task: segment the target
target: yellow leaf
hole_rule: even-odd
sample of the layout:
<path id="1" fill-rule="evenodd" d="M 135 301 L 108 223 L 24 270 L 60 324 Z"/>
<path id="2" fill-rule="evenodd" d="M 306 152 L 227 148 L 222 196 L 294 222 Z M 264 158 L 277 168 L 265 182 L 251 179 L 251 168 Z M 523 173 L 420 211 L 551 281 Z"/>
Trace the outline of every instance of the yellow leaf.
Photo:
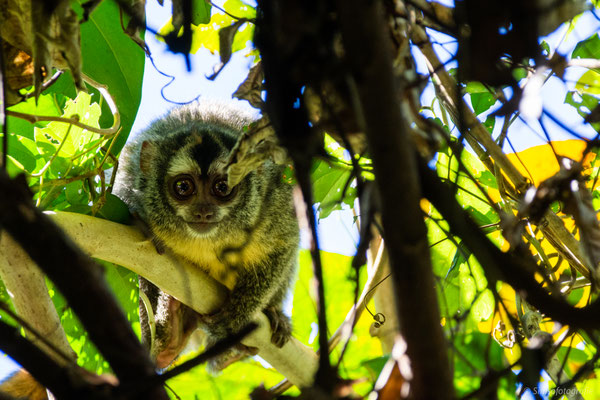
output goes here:
<path id="1" fill-rule="evenodd" d="M 574 306 L 580 308 L 584 307 L 589 304 L 590 300 L 591 292 L 591 286 L 585 286 L 583 289 L 583 294 L 580 300 Z"/>
<path id="2" fill-rule="evenodd" d="M 559 171 L 559 165 L 552 148 L 553 147 L 557 155 L 568 157 L 577 161 L 581 161 L 586 142 L 582 140 L 574 140 L 556 141 L 552 142 L 552 147 L 548 144 L 541 145 L 532 147 L 517 153 L 506 154 L 508 158 L 523 175 L 531 180 L 536 187 L 544 180 L 551 177 Z M 584 161 L 584 167 L 587 165 Z"/>

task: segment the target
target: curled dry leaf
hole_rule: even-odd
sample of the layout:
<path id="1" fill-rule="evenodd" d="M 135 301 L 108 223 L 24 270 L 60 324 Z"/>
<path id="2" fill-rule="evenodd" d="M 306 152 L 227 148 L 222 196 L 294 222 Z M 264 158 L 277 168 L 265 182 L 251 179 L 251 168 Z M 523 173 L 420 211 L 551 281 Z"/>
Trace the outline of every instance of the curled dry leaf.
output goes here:
<path id="1" fill-rule="evenodd" d="M 263 81 L 264 77 L 261 61 L 254 66 L 250 70 L 247 77 L 244 81 L 238 88 L 232 96 L 241 100 L 247 100 L 256 109 L 263 110 L 264 106 L 264 102 L 262 98 L 262 92 L 264 89 Z"/>
<path id="2" fill-rule="evenodd" d="M 34 75 L 34 82 L 36 97 L 40 94 L 43 81 L 43 74 L 48 74 L 52 68 L 70 68 L 76 87 L 84 91 L 84 86 L 81 71 L 82 66 L 81 61 L 80 38 L 79 21 L 68 0 L 57 1 L 55 8 L 48 10 L 45 0 L 32 0 L 31 22 L 34 30 L 33 41 Z"/>
<path id="3" fill-rule="evenodd" d="M 352 96 L 346 86 L 341 84 L 336 85 L 329 82 L 325 82 L 318 88 L 307 86 L 304 92 L 304 98 L 310 121 L 316 129 L 322 130 L 326 132 L 342 145 L 347 148 L 345 138 L 354 153 L 362 154 L 366 150 L 367 146 L 366 136 L 362 131 L 360 124 L 355 111 L 351 102 Z"/>
<path id="4" fill-rule="evenodd" d="M 145 14 L 145 0 L 135 0 L 131 5 L 130 11 L 134 14 L 130 19 L 124 31 L 131 39 L 135 43 L 148 55 L 151 53 L 148 47 L 143 38 L 143 34 L 145 31 L 145 25 L 146 21 Z"/>
<path id="5" fill-rule="evenodd" d="M 225 27 L 219 30 L 219 47 L 220 63 L 214 67 L 214 73 L 206 78 L 210 80 L 214 80 L 222 70 L 229 61 L 231 59 L 233 43 L 235 36 L 239 29 L 244 23 L 248 22 L 248 20 L 244 18 L 241 18 L 233 24 L 227 27 Z"/>
<path id="6" fill-rule="evenodd" d="M 248 130 L 240 137 L 237 143 L 231 152 L 226 167 L 228 178 L 228 185 L 233 186 L 237 184 L 249 173 L 258 168 L 266 161 L 270 159 L 279 164 L 285 163 L 287 159 L 287 154 L 284 148 L 279 145 L 273 128 L 267 118 L 264 117 L 250 125 Z"/>
<path id="7" fill-rule="evenodd" d="M 386 384 L 378 390 L 378 398 L 384 400 L 394 400 L 404 398 L 403 393 L 403 387 L 405 384 L 405 380 L 401 373 L 397 363 L 395 361 L 392 366 L 387 372 L 388 374 Z M 383 376 L 383 370 L 382 373 Z"/>
<path id="8" fill-rule="evenodd" d="M 18 103 L 23 98 L 17 90 L 30 86 L 33 78 L 33 60 L 27 53 L 13 46 L 7 42 L 2 42 L 2 50 L 4 58 L 4 72 L 6 88 L 6 102 L 8 106 Z"/>

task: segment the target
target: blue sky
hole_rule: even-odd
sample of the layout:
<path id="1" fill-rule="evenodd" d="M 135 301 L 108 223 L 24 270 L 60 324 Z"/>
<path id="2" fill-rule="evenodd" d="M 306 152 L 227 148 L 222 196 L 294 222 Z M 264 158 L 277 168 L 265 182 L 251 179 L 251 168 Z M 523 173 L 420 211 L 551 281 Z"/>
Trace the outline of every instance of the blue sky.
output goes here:
<path id="1" fill-rule="evenodd" d="M 241 51 L 234 53 L 231 60 L 213 82 L 204 78 L 213 72 L 213 66 L 219 63 L 219 57 L 204 48 L 191 56 L 192 72 L 187 72 L 183 55 L 168 52 L 164 43 L 159 41 L 152 35 L 147 35 L 146 40 L 150 48 L 157 68 L 161 71 L 175 77 L 174 81 L 165 87 L 171 79 L 160 74 L 150 62 L 146 63 L 141 104 L 132 131 L 132 136 L 144 129 L 154 120 L 161 117 L 170 109 L 177 106 L 162 98 L 161 89 L 166 98 L 172 102 L 188 102 L 199 96 L 233 102 L 241 108 L 256 114 L 256 110 L 246 102 L 233 99 L 232 95 L 245 78 L 253 61 L 253 57 L 246 57 L 247 51 Z M 357 239 L 357 234 L 353 224 L 352 214 L 349 210 L 333 212 L 331 216 L 320 223 L 320 245 L 323 250 L 354 256 Z M 158 31 L 170 17 L 171 3 L 166 0 L 162 8 L 156 1 L 149 1 L 147 5 L 147 24 Z M 214 1 L 218 5 L 222 5 L 223 1 Z"/>

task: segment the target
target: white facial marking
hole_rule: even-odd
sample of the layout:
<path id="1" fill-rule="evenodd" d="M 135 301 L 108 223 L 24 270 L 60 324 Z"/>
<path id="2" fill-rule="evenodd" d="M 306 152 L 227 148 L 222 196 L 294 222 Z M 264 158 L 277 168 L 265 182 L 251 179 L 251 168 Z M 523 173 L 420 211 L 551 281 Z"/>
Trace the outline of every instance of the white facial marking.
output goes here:
<path id="1" fill-rule="evenodd" d="M 179 174 L 195 174 L 200 175 L 200 168 L 185 152 L 181 151 L 174 156 L 169 165 L 167 171 L 167 176 L 175 176 Z"/>

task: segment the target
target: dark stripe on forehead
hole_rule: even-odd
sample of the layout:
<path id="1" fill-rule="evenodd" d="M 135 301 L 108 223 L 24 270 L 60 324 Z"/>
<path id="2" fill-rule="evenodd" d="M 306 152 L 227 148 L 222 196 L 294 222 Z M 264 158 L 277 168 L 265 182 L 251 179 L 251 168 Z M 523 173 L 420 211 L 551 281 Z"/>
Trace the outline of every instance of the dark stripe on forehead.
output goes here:
<path id="1" fill-rule="evenodd" d="M 212 134 L 203 132 L 198 134 L 201 138 L 201 142 L 191 148 L 191 155 L 201 169 L 201 174 L 205 176 L 208 172 L 209 167 L 222 153 L 226 153 L 227 149 L 220 143 L 216 139 Z"/>

